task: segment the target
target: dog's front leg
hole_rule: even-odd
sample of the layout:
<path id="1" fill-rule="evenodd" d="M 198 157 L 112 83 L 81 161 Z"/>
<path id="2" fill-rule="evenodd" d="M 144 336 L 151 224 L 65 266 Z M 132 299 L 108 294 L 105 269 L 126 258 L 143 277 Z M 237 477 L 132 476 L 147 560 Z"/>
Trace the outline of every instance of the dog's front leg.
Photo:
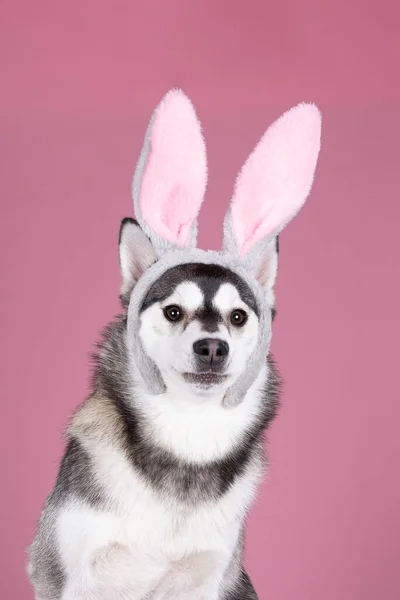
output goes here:
<path id="1" fill-rule="evenodd" d="M 153 559 L 118 543 L 112 543 L 92 554 L 89 561 L 82 565 L 78 573 L 72 573 L 68 579 L 61 600 L 143 600 L 148 597 L 151 591 L 155 589 L 167 570 L 166 562 Z"/>
<path id="2" fill-rule="evenodd" d="M 202 552 L 173 563 L 166 574 L 161 581 L 154 594 L 151 600 L 218 600 L 219 594 L 219 588 L 224 574 L 227 567 L 228 560 L 221 553 L 213 552 Z"/>

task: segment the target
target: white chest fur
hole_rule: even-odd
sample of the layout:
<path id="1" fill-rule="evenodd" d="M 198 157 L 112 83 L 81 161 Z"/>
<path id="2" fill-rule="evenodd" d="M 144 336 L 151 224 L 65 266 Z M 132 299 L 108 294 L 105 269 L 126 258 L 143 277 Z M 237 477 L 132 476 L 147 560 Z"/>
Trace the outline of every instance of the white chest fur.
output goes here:
<path id="1" fill-rule="evenodd" d="M 107 406 L 101 407 L 98 401 L 91 407 L 84 409 L 70 432 L 77 436 L 91 458 L 95 476 L 107 499 L 106 507 L 90 507 L 76 498 L 63 507 L 58 517 L 57 528 L 58 546 L 68 580 L 63 600 L 81 599 L 82 590 L 90 589 L 93 597 L 103 598 L 103 590 L 115 593 L 115 578 L 126 588 L 129 600 L 143 597 L 166 581 L 170 581 L 176 598 L 186 598 L 185 594 L 177 595 L 177 590 L 187 585 L 187 569 L 181 567 L 189 561 L 197 560 L 195 569 L 191 567 L 190 572 L 202 572 L 201 585 L 209 581 L 214 591 L 207 591 L 207 597 L 214 598 L 216 586 L 227 566 L 236 547 L 245 515 L 254 495 L 255 489 L 262 473 L 262 457 L 256 455 L 226 493 L 219 498 L 190 507 L 171 496 L 159 494 L 128 459 L 119 442 L 118 429 Z M 182 459 L 198 464 L 219 459 L 229 452 L 256 415 L 260 400 L 259 385 L 255 385 L 243 404 L 229 411 L 212 402 L 199 407 L 186 401 L 184 410 L 178 398 L 166 395 L 162 401 L 143 396 L 139 407 L 151 427 L 149 431 L 154 442 Z M 95 426 L 87 436 L 87 425 L 101 411 L 103 427 Z M 195 590 L 190 588 L 189 598 L 197 599 Z M 107 587 L 106 577 L 110 577 L 110 588 Z M 203 572 L 208 570 L 208 578 Z"/>
<path id="2" fill-rule="evenodd" d="M 254 460 L 226 494 L 219 499 L 193 508 L 189 508 L 171 498 L 161 498 L 133 468 L 125 457 L 117 450 L 97 447 L 95 458 L 96 474 L 99 481 L 106 481 L 107 496 L 110 502 L 110 510 L 106 512 L 85 506 L 76 500 L 67 505 L 60 516 L 59 539 L 61 544 L 67 551 L 72 550 L 71 559 L 75 553 L 72 548 L 76 545 L 77 556 L 86 544 L 95 548 L 103 545 L 113 539 L 125 544 L 157 554 L 162 554 L 172 560 L 178 560 L 185 555 L 206 550 L 229 550 L 234 542 L 246 511 L 253 498 L 254 492 L 262 471 L 262 464 L 260 459 Z"/>
<path id="3" fill-rule="evenodd" d="M 69 582 L 65 592 L 65 600 L 80 598 L 83 590 L 91 590 L 93 594 L 116 593 L 115 579 L 119 580 L 129 599 L 141 598 L 162 584 L 172 586 L 176 598 L 197 598 L 195 589 L 189 586 L 189 591 L 179 596 L 178 590 L 187 586 L 187 570 L 181 568 L 189 561 L 198 560 L 190 572 L 196 574 L 203 587 L 207 582 L 211 587 L 207 597 L 212 598 L 235 549 L 245 513 L 252 499 L 256 485 L 261 473 L 261 462 L 254 462 L 228 492 L 219 500 L 190 510 L 170 500 L 160 499 L 134 471 L 130 465 L 110 450 L 108 457 L 110 496 L 114 508 L 108 512 L 87 507 L 75 501 L 66 506 L 59 517 L 57 530 L 59 548 Z M 110 579 L 108 589 L 105 573 Z M 138 590 L 135 597 L 132 590 Z"/>

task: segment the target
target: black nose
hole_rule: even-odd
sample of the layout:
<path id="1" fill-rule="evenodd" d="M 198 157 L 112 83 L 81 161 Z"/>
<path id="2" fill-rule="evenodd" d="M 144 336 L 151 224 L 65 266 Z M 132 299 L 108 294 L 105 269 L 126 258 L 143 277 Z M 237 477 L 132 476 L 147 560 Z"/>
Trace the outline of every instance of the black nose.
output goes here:
<path id="1" fill-rule="evenodd" d="M 213 365 L 221 365 L 225 360 L 229 352 L 229 347 L 226 342 L 218 339 L 208 338 L 197 341 L 193 345 L 194 352 L 198 357 L 199 361 L 206 365 L 212 366 Z"/>

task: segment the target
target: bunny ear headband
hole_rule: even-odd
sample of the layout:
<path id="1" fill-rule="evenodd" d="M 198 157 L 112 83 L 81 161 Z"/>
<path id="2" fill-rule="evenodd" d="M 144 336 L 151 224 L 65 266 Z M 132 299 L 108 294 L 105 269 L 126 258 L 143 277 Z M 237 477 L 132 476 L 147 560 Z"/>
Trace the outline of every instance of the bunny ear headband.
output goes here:
<path id="1" fill-rule="evenodd" d="M 140 306 L 149 287 L 162 273 L 178 264 L 196 262 L 219 264 L 239 273 L 251 287 L 259 303 L 262 320 L 258 345 L 242 380 L 236 382 L 229 391 L 225 404 L 234 405 L 240 402 L 249 386 L 253 383 L 266 357 L 270 340 L 270 310 L 266 302 L 264 290 L 253 275 L 261 256 L 288 222 L 293 218 L 304 204 L 311 189 L 320 148 L 321 116 L 314 104 L 301 104 L 289 110 L 270 126 L 246 161 L 237 178 L 232 198 L 224 222 L 223 249 L 220 253 L 196 249 L 197 218 L 205 193 L 207 181 L 206 149 L 199 122 L 190 100 L 179 90 L 171 90 L 163 99 L 151 118 L 133 181 L 133 198 L 136 217 L 142 229 L 152 243 L 157 260 L 140 278 L 132 293 L 129 306 L 128 335 L 131 342 L 132 357 L 149 389 L 152 393 L 162 393 L 164 386 L 161 376 L 145 354 L 137 334 Z"/>

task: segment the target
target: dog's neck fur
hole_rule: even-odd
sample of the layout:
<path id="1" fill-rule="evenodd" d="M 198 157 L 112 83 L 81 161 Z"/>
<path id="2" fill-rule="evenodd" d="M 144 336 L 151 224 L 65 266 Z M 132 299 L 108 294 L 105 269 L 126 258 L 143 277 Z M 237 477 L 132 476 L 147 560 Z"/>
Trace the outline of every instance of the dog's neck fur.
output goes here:
<path id="1" fill-rule="evenodd" d="M 256 381 L 247 392 L 245 400 L 241 405 L 231 409 L 223 407 L 220 397 L 211 396 L 200 403 L 198 398 L 187 399 L 186 390 L 168 390 L 162 395 L 152 395 L 146 392 L 139 375 L 132 370 L 132 362 L 126 340 L 126 315 L 122 315 L 118 320 L 107 328 L 95 359 L 94 391 L 101 390 L 114 405 L 124 424 L 124 445 L 125 451 L 138 468 L 158 487 L 162 486 L 163 477 L 147 469 L 147 457 L 152 455 L 154 464 L 162 462 L 182 477 L 182 473 L 206 483 L 201 491 L 196 484 L 190 490 L 181 482 L 164 491 L 190 503 L 218 495 L 226 488 L 252 459 L 254 453 L 261 454 L 262 433 L 276 414 L 280 379 L 270 357 Z"/>
<path id="2" fill-rule="evenodd" d="M 245 426 L 253 423 L 261 413 L 264 400 L 264 390 L 268 375 L 268 368 L 265 364 L 256 381 L 247 392 L 244 402 L 234 409 L 223 407 L 224 392 L 204 397 L 189 392 L 185 389 L 176 385 L 171 389 L 168 384 L 166 392 L 162 395 L 151 395 L 142 390 L 137 396 L 135 403 L 144 416 L 145 424 L 149 434 L 156 443 L 168 450 L 181 459 L 189 462 L 202 463 L 220 459 L 234 449 L 244 432 Z"/>

